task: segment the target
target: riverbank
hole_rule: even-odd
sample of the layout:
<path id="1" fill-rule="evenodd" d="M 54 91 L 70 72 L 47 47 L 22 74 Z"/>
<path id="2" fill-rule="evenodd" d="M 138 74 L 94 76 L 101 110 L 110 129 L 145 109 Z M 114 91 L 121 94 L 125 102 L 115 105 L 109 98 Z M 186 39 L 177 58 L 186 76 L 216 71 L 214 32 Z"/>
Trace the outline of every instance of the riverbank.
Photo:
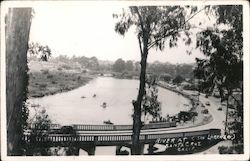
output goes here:
<path id="1" fill-rule="evenodd" d="M 29 77 L 28 96 L 31 97 L 36 98 L 45 96 L 49 95 L 53 95 L 58 93 L 65 92 L 75 89 L 81 86 L 86 84 L 96 76 L 85 74 L 87 73 L 72 72 L 56 71 L 42 70 L 40 71 L 34 71 L 29 73 Z"/>
<path id="2" fill-rule="evenodd" d="M 205 102 L 202 102 L 193 96 L 192 95 L 192 91 L 191 93 L 186 91 L 181 91 L 174 88 L 169 87 L 167 84 L 161 81 L 156 84 L 161 87 L 176 93 L 180 94 L 184 97 L 190 100 L 192 106 L 188 112 L 192 112 L 197 113 L 197 116 L 193 117 L 194 118 L 190 120 L 185 122 L 186 123 L 180 123 L 176 125 L 180 127 L 182 126 L 185 127 L 194 127 L 204 125 L 209 123 L 213 121 L 213 119 L 212 115 L 208 112 L 209 113 L 203 113 L 205 112 L 203 111 L 208 109 L 204 106 L 201 106 L 205 104 Z"/>

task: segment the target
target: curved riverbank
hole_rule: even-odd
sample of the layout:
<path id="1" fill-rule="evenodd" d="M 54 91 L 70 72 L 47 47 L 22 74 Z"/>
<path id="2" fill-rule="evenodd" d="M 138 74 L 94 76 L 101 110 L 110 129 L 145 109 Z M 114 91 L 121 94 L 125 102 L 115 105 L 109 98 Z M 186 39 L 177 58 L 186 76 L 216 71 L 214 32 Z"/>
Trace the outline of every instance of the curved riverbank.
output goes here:
<path id="1" fill-rule="evenodd" d="M 86 84 L 96 76 L 81 73 L 73 72 L 71 73 L 67 72 L 57 71 L 41 70 L 43 71 L 38 71 L 29 73 L 29 81 L 28 92 L 29 90 L 28 96 L 33 98 L 37 98 L 45 96 L 52 95 L 59 93 L 70 91 Z"/>
<path id="2" fill-rule="evenodd" d="M 206 108 L 201 106 L 205 104 L 205 102 L 202 103 L 201 101 L 196 98 L 190 93 L 178 90 L 174 88 L 169 87 L 167 84 L 161 81 L 156 84 L 161 87 L 179 94 L 183 96 L 191 101 L 192 107 L 189 111 L 190 112 L 197 112 L 198 115 L 197 116 L 196 120 L 192 121 L 194 122 L 188 121 L 185 125 L 184 124 L 185 128 L 190 127 L 194 127 L 204 125 L 209 123 L 213 121 L 213 118 L 211 114 L 205 115 L 203 114 L 203 110 Z M 179 125 L 183 126 L 183 124 L 176 125 L 181 126 Z"/>

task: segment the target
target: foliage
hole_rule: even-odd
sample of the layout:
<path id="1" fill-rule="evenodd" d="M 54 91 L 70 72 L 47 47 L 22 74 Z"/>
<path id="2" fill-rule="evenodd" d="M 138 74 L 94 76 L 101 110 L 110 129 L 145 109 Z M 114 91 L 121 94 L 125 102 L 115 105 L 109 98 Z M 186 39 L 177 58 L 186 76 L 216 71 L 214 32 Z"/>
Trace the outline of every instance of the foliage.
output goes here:
<path id="1" fill-rule="evenodd" d="M 160 75 L 163 75 L 168 74 L 172 77 L 177 77 L 175 76 L 180 75 L 185 78 L 192 78 L 193 76 L 193 69 L 194 65 L 192 64 L 177 64 L 177 65 L 169 63 L 168 62 L 164 63 L 157 61 L 152 62 L 154 63 L 148 63 L 148 67 L 147 70 L 148 72 Z"/>
<path id="2" fill-rule="evenodd" d="M 161 79 L 167 82 L 171 81 L 172 77 L 170 74 L 162 74 L 160 78 Z"/>
<path id="3" fill-rule="evenodd" d="M 184 78 L 182 76 L 178 75 L 173 79 L 173 83 L 178 84 L 182 83 L 184 80 Z"/>
<path id="4" fill-rule="evenodd" d="M 30 42 L 32 43 L 29 43 L 29 47 L 28 52 L 30 56 L 39 56 L 41 61 L 48 61 L 48 60 L 52 53 L 51 54 L 51 50 L 48 45 L 42 46 L 44 45 L 40 45 L 39 43 Z"/>
<path id="5" fill-rule="evenodd" d="M 229 132 L 229 130 L 233 131 L 238 137 L 237 142 L 239 143 L 243 142 L 243 106 L 242 102 L 243 92 L 243 39 L 242 31 L 243 33 L 243 28 L 242 5 L 224 5 L 222 6 L 215 6 L 211 7 L 211 12 L 215 12 L 217 23 L 214 28 L 208 28 L 202 31 L 198 34 L 197 41 L 197 46 L 207 57 L 207 59 L 197 59 L 197 66 L 195 72 L 196 77 L 203 80 L 202 87 L 206 93 L 212 93 L 215 88 L 219 90 L 221 101 L 226 100 L 228 103 L 231 96 L 236 101 L 235 107 L 237 115 L 232 115 L 234 121 L 230 122 L 231 128 L 226 121 L 225 131 Z M 234 97 L 236 89 L 239 89 L 240 99 Z M 227 112 L 229 105 L 227 102 Z M 223 23 L 224 27 L 220 27 Z M 242 151 L 238 153 L 244 153 Z M 229 117 L 227 113 L 227 118 Z"/>
<path id="6" fill-rule="evenodd" d="M 91 57 L 89 58 L 84 56 L 80 56 L 78 57 L 74 55 L 71 57 L 66 56 L 68 55 L 60 55 L 54 58 L 55 63 L 56 62 L 61 62 L 65 63 L 62 67 L 66 69 L 71 69 L 73 68 L 69 65 L 76 64 L 80 65 L 82 68 L 86 68 L 92 70 L 98 70 L 100 69 L 100 65 L 99 60 L 95 57 Z"/>
<path id="7" fill-rule="evenodd" d="M 152 77 L 148 77 L 146 85 L 145 94 L 143 98 L 142 105 L 142 113 L 143 111 L 145 118 L 147 115 L 147 114 L 151 115 L 153 119 L 157 119 L 160 120 L 161 116 L 161 104 L 158 100 L 158 91 L 157 86 L 155 82 L 156 82 L 155 77 L 151 76 Z M 145 123 L 145 120 L 144 121 Z"/>
<path id="8" fill-rule="evenodd" d="M 29 77 L 28 73 L 29 69 L 27 64 L 26 62 L 25 67 L 26 71 L 24 77 L 24 84 L 25 82 L 24 86 L 25 88 L 23 92 L 22 110 L 21 121 L 22 130 L 26 129 L 28 125 L 27 121 L 29 116 L 29 111 L 27 99 L 28 99 L 28 93 Z"/>
<path id="9" fill-rule="evenodd" d="M 180 31 L 184 31 L 189 30 L 191 26 L 188 22 L 187 13 L 186 8 L 189 8 L 189 6 L 143 6 L 137 7 L 132 5 L 127 12 L 124 9 L 122 14 L 114 14 L 113 17 L 120 18 L 120 21 L 116 23 L 115 31 L 124 36 L 131 26 L 135 25 L 138 38 L 142 41 L 143 37 L 147 36 L 148 40 L 148 49 L 153 48 L 163 50 L 166 44 L 165 41 L 169 38 L 168 44 L 170 47 L 177 46 L 177 41 L 180 36 Z M 190 36 L 188 32 L 184 33 L 187 37 L 186 42 L 190 41 Z"/>
<path id="10" fill-rule="evenodd" d="M 129 60 L 127 62 L 126 60 L 126 65 L 125 66 L 127 67 L 125 67 L 127 71 L 133 71 L 134 68 L 133 61 Z"/>
<path id="11" fill-rule="evenodd" d="M 230 147 L 222 146 L 218 147 L 220 155 L 221 154 L 239 154 L 243 152 L 243 146 L 239 145 L 235 145 Z"/>
<path id="12" fill-rule="evenodd" d="M 242 31 L 242 14 L 242 6 L 220 6 L 214 9 L 218 15 L 217 20 L 218 23 L 226 23 L 229 25 L 229 29 L 224 29 L 214 28 L 216 29 L 209 28 L 203 31 L 198 34 L 197 42 L 197 46 L 209 59 L 197 59 L 197 66 L 195 72 L 196 76 L 204 79 L 204 88 L 209 89 L 206 91 L 211 92 L 216 86 L 219 88 L 220 94 L 222 99 L 225 99 L 227 93 L 232 91 L 232 89 L 238 88 L 242 89 L 243 73 L 243 66 L 242 53 L 243 55 L 242 46 L 243 42 Z M 234 19 L 230 18 L 234 16 Z M 223 20 L 224 18 L 229 20 Z"/>
<path id="13" fill-rule="evenodd" d="M 39 106 L 38 107 L 33 107 L 34 111 L 35 109 L 35 113 L 34 117 L 29 120 L 29 124 L 37 124 L 38 127 L 41 127 L 41 129 L 33 129 L 30 133 L 30 142 L 26 142 L 26 147 L 25 151 L 26 155 L 50 155 L 50 149 L 47 147 L 43 147 L 36 142 L 35 139 L 37 137 L 44 137 L 48 135 L 48 131 L 42 129 L 49 129 L 49 124 L 51 124 L 51 120 L 49 118 L 48 114 L 47 114 L 45 109 Z"/>
<path id="14" fill-rule="evenodd" d="M 88 62 L 86 67 L 93 70 L 99 70 L 99 63 L 97 58 L 95 57 L 91 57 Z"/>
<path id="15" fill-rule="evenodd" d="M 123 72 L 125 70 L 126 66 L 126 65 L 125 61 L 120 58 L 118 59 L 117 59 L 113 65 L 113 67 L 112 67 L 115 72 Z"/>

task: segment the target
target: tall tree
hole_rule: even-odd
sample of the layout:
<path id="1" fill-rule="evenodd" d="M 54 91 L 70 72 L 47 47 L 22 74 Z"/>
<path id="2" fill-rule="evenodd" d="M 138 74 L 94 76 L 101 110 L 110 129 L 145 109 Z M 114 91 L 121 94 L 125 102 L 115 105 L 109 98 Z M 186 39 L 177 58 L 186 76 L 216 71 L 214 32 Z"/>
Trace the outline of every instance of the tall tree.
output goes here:
<path id="1" fill-rule="evenodd" d="M 201 11 L 197 11 L 197 7 L 183 6 L 132 6 L 127 10 L 123 10 L 123 14 L 113 14 L 113 18 L 119 18 L 119 20 L 115 26 L 115 31 L 123 36 L 128 31 L 131 26 L 135 26 L 140 52 L 141 58 L 140 62 L 141 66 L 139 91 L 137 97 L 137 99 L 133 101 L 134 110 L 133 119 L 133 125 L 132 148 L 132 154 L 140 154 L 140 145 L 139 140 L 140 132 L 142 125 L 141 120 L 142 102 L 145 91 L 146 70 L 147 64 L 147 59 L 150 49 L 154 48 L 156 49 L 163 50 L 167 42 L 170 48 L 178 45 L 177 44 L 178 38 L 182 35 L 179 33 L 184 32 L 187 37 L 186 44 L 190 44 L 191 42 L 190 34 L 187 32 L 191 26 L 188 20 Z M 186 12 L 188 7 L 191 12 Z"/>
<path id="2" fill-rule="evenodd" d="M 5 22 L 5 28 L 6 66 L 6 116 L 7 142 L 6 146 L 7 150 L 7 155 L 23 155 L 21 150 L 23 145 L 22 140 L 23 128 L 27 126 L 26 122 L 28 117 L 28 110 L 26 102 L 27 101 L 28 83 L 28 73 L 27 59 L 28 43 L 31 23 L 32 17 L 32 8 L 8 8 L 6 4 L 1 7 L 8 9 L 8 13 L 6 13 Z"/>
<path id="3" fill-rule="evenodd" d="M 125 70 L 126 68 L 126 64 L 124 60 L 120 58 L 118 59 L 117 59 L 113 65 L 113 70 L 117 72 L 121 72 Z"/>
<path id="4" fill-rule="evenodd" d="M 133 66 L 133 61 L 129 60 L 127 61 L 126 62 L 126 70 L 131 71 L 133 71 L 134 65 Z"/>
<path id="5" fill-rule="evenodd" d="M 91 57 L 88 61 L 87 68 L 94 70 L 98 70 L 99 68 L 99 63 L 97 58 L 95 57 Z"/>
<path id="6" fill-rule="evenodd" d="M 230 97 L 234 99 L 237 104 L 236 108 L 238 119 L 233 123 L 237 124 L 235 131 L 238 132 L 236 136 L 240 136 L 242 142 L 243 136 L 243 106 L 242 102 L 243 98 L 243 39 L 242 31 L 243 33 L 243 28 L 242 5 L 225 5 L 221 6 L 211 6 L 211 12 L 215 13 L 217 21 L 215 28 L 208 28 L 202 31 L 198 35 L 197 42 L 197 46 L 207 57 L 207 59 L 197 59 L 197 66 L 195 70 L 196 76 L 204 80 L 202 87 L 209 93 L 213 91 L 215 87 L 219 89 L 221 101 L 226 101 L 227 103 L 226 121 L 225 128 L 225 132 L 228 132 L 227 124 L 228 114 L 228 105 Z M 240 90 L 241 98 L 237 99 L 234 95 L 234 90 L 236 89 Z M 225 27 L 220 27 L 222 23 Z"/>

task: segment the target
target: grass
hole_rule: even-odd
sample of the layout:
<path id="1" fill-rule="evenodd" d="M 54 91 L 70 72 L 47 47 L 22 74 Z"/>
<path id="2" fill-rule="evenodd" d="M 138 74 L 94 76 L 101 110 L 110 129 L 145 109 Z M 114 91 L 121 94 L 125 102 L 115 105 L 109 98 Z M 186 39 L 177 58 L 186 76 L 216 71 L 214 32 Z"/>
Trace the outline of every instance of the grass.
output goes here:
<path id="1" fill-rule="evenodd" d="M 41 71 L 34 71 L 30 73 L 29 74 L 29 88 L 28 86 L 29 93 L 29 97 L 42 97 L 48 95 L 52 95 L 57 93 L 64 92 L 77 88 L 88 83 L 93 77 L 86 74 L 80 73 L 72 73 L 60 71 L 59 71 L 39 70 Z"/>

